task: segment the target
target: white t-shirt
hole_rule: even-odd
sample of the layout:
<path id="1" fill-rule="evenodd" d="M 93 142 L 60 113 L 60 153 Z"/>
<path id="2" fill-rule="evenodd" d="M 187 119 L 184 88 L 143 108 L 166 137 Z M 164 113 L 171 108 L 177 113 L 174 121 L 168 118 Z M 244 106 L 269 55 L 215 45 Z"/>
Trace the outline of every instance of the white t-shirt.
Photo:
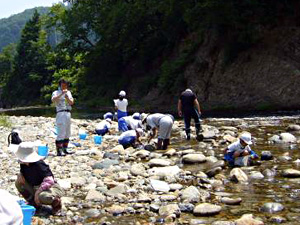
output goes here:
<path id="1" fill-rule="evenodd" d="M 73 100 L 73 99 L 72 95 L 70 91 L 66 91 L 68 92 L 66 94 L 61 96 L 59 100 L 56 103 L 55 101 L 56 106 L 56 110 L 57 112 L 63 110 L 71 110 L 72 108 L 68 103 L 66 99 L 65 100 L 65 95 L 68 95 L 69 99 L 72 100 Z M 54 91 L 52 94 L 52 100 L 55 97 L 59 96 L 62 92 L 63 91 L 59 89 L 59 90 Z"/>
<path id="2" fill-rule="evenodd" d="M 137 120 L 135 119 L 131 116 L 125 116 L 127 117 L 122 117 L 125 121 L 127 125 L 129 125 L 133 130 L 138 128 L 142 128 L 142 124 L 140 120 Z"/>
<path id="3" fill-rule="evenodd" d="M 147 117 L 147 121 L 146 119 L 148 125 L 152 128 L 159 127 L 159 123 L 160 119 L 166 116 L 165 114 L 157 113 L 153 114 L 152 114 Z"/>
<path id="4" fill-rule="evenodd" d="M 125 97 L 123 100 L 117 99 L 114 100 L 115 105 L 118 109 L 119 110 L 123 112 L 127 112 L 128 101 Z"/>
<path id="5" fill-rule="evenodd" d="M 136 137 L 136 131 L 134 130 L 129 130 L 124 132 L 120 135 L 119 140 L 121 140 L 126 137 Z"/>
<path id="6" fill-rule="evenodd" d="M 106 128 L 110 129 L 111 125 L 108 121 L 105 120 L 101 121 L 98 125 L 97 123 L 96 130 L 102 130 Z"/>
<path id="7" fill-rule="evenodd" d="M 5 190 L 0 189 L 0 197 L 1 195 L 0 202 L 0 225 L 22 225 L 23 223 L 23 215 L 22 210 L 20 206 L 17 202 L 18 197 L 12 195 L 8 192 Z"/>
<path id="8" fill-rule="evenodd" d="M 231 144 L 227 147 L 228 149 L 228 153 L 239 151 L 237 152 L 241 153 L 246 150 L 249 152 L 251 151 L 251 149 L 249 145 L 248 145 L 244 147 L 241 145 L 239 140 Z"/>

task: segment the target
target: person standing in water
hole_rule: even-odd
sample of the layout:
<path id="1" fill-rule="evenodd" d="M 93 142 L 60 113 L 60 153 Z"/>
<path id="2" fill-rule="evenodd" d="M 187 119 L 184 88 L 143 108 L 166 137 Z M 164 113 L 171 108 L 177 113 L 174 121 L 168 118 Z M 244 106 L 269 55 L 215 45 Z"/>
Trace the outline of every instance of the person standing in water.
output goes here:
<path id="1" fill-rule="evenodd" d="M 52 95 L 52 102 L 55 103 L 56 107 L 56 119 L 57 133 L 56 144 L 57 156 L 64 156 L 67 154 L 71 154 L 71 152 L 68 152 L 67 149 L 71 132 L 71 111 L 72 107 L 70 107 L 74 104 L 74 100 L 71 93 L 68 89 L 68 83 L 65 79 L 60 79 L 59 81 L 59 85 L 58 90 L 54 91 Z"/>
<path id="2" fill-rule="evenodd" d="M 191 131 L 190 126 L 192 117 L 193 118 L 195 123 L 196 133 L 196 138 L 199 142 L 203 139 L 203 135 L 200 134 L 201 130 L 200 117 L 201 114 L 200 105 L 197 99 L 195 94 L 193 93 L 191 89 L 187 89 L 183 92 L 182 92 L 180 97 L 178 101 L 178 113 L 179 117 L 184 117 L 184 118 L 186 137 L 187 140 L 190 140 L 190 135 Z"/>

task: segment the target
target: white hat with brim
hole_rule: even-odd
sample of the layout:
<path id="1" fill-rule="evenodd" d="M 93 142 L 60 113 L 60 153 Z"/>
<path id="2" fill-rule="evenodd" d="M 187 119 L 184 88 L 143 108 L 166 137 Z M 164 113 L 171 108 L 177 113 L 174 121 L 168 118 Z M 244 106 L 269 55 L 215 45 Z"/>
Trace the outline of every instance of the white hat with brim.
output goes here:
<path id="1" fill-rule="evenodd" d="M 141 121 L 143 121 L 147 118 L 149 114 L 143 113 L 141 115 Z"/>
<path id="2" fill-rule="evenodd" d="M 240 135 L 240 139 L 246 143 L 247 145 L 251 145 L 252 143 L 251 138 L 251 134 L 247 132 L 245 132 Z"/>
<path id="3" fill-rule="evenodd" d="M 19 161 L 20 160 L 22 162 L 29 163 L 33 163 L 41 160 L 44 159 L 44 156 L 41 156 L 37 154 L 36 149 L 35 151 L 36 145 L 32 142 L 21 142 L 19 145 L 18 149 L 15 154 Z"/>

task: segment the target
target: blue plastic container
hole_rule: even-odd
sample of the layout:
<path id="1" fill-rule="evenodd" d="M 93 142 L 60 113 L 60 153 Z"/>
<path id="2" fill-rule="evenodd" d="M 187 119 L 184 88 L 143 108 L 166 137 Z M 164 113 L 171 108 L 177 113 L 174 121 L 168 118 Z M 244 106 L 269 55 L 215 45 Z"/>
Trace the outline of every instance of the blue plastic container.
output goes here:
<path id="1" fill-rule="evenodd" d="M 38 146 L 38 154 L 41 156 L 46 156 L 44 157 L 48 156 L 48 146 Z"/>
<path id="2" fill-rule="evenodd" d="M 31 225 L 32 217 L 35 213 L 35 209 L 34 207 L 30 205 L 22 204 L 21 206 L 20 204 L 23 214 L 23 225 Z"/>
<path id="3" fill-rule="evenodd" d="M 82 140 L 85 140 L 87 136 L 87 134 L 79 134 L 79 138 Z"/>
<path id="4" fill-rule="evenodd" d="M 96 135 L 95 137 L 94 135 L 94 142 L 96 145 L 100 145 L 102 142 L 102 136 L 100 136 Z"/>

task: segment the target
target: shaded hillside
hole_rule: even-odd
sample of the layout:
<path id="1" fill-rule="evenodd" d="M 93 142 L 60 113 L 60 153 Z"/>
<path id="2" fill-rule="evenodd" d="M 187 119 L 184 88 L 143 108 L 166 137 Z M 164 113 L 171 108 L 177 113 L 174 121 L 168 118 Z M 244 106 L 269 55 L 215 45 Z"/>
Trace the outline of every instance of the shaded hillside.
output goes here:
<path id="1" fill-rule="evenodd" d="M 45 14 L 49 11 L 49 7 L 39 7 L 32 9 L 28 9 L 21 13 L 13 15 L 7 18 L 1 19 L 0 20 L 0 51 L 1 53 L 3 47 L 7 46 L 9 44 L 18 42 L 20 38 L 22 29 L 23 29 L 26 22 L 32 17 L 35 10 L 35 9 L 41 14 Z"/>

